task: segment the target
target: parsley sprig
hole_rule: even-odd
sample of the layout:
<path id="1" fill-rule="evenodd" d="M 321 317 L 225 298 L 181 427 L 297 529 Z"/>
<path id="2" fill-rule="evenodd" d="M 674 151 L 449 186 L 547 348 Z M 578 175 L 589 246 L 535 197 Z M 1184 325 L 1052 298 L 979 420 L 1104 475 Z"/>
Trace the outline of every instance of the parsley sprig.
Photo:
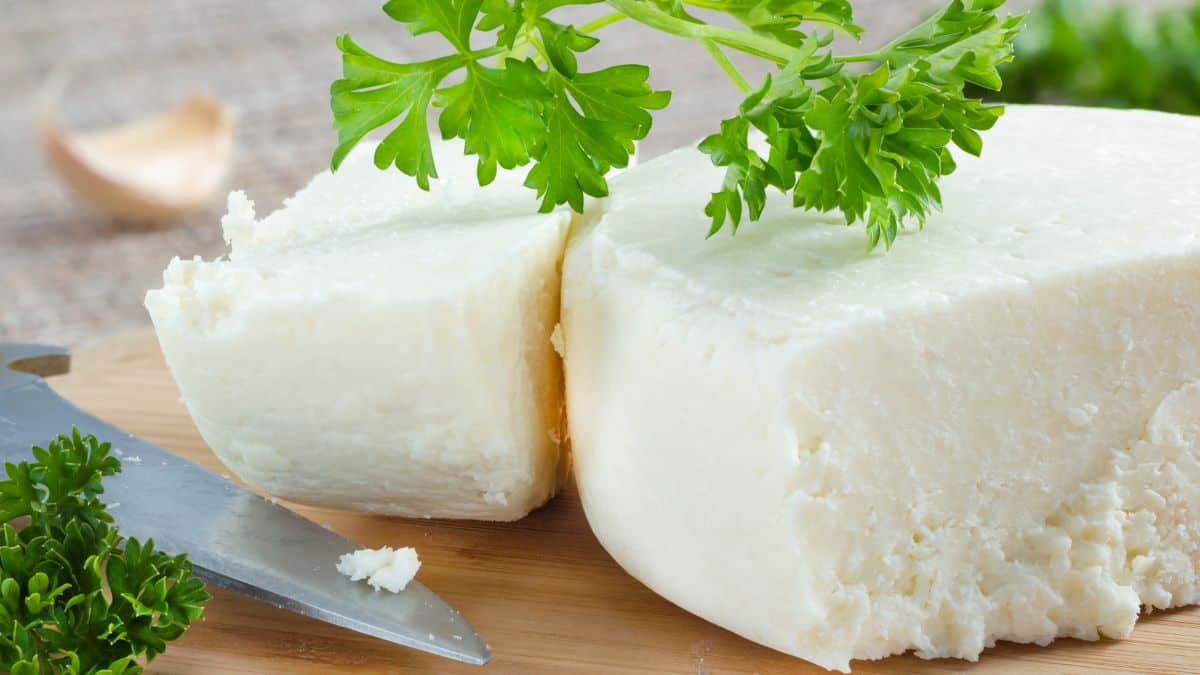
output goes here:
<path id="1" fill-rule="evenodd" d="M 44 447 L 33 447 L 34 462 L 6 463 L 7 479 L 0 481 L 0 617 L 0 670 L 17 675 L 62 673 L 100 675 L 135 675 L 144 669 L 135 659 L 151 660 L 203 615 L 203 605 L 211 598 L 184 555 L 172 556 L 154 549 L 153 541 L 123 540 L 99 496 L 103 491 L 102 480 L 122 470 L 118 459 L 110 455 L 111 445 L 75 431 L 59 437 Z M 28 521 L 18 530 L 14 522 Z"/>
<path id="2" fill-rule="evenodd" d="M 848 223 L 864 222 L 871 249 L 881 241 L 889 248 L 904 224 L 921 224 L 942 203 L 937 181 L 954 170 L 950 144 L 976 155 L 983 149 L 980 132 L 991 128 L 1004 110 L 964 94 L 967 85 L 996 90 L 1002 85 L 996 68 L 1011 59 L 1021 19 L 997 14 L 1005 0 L 953 0 L 946 8 L 874 52 L 846 55 L 834 52 L 834 34 L 860 37 L 849 0 L 606 0 L 612 12 L 578 28 L 550 18 L 562 6 L 599 4 L 599 0 L 388 0 L 383 11 L 414 34 L 439 33 L 454 52 L 423 62 L 397 63 L 373 55 L 345 34 L 337 40 L 343 55 L 343 78 L 331 85 L 331 103 L 339 142 L 331 163 L 335 169 L 369 131 L 397 122 L 374 152 L 379 168 L 397 167 L 425 189 L 437 174 L 427 122 L 429 108 L 441 108 L 437 123 L 442 138 L 463 138 L 466 153 L 477 157 L 478 181 L 486 186 L 499 170 L 531 165 L 524 183 L 537 192 L 544 212 L 564 203 L 581 212 L 585 198 L 608 195 L 607 172 L 627 165 L 636 143 L 648 134 L 653 112 L 669 104 L 669 92 L 653 90 L 646 65 L 626 64 L 590 71 L 580 69 L 577 56 L 599 43 L 594 32 L 625 18 L 702 45 L 746 96 L 735 113 L 699 145 L 717 166 L 725 167 L 725 180 L 704 209 L 712 223 L 709 235 L 761 217 L 768 187 L 791 195 L 795 207 L 842 213 Z M 751 84 L 728 57 L 729 50 L 743 52 L 770 61 L 776 68 L 758 87 Z M 733 18 L 739 28 L 706 21 L 719 13 Z M 456 84 L 444 84 L 456 72 L 462 76 Z M 765 144 L 754 139 L 754 129 L 765 137 Z"/>

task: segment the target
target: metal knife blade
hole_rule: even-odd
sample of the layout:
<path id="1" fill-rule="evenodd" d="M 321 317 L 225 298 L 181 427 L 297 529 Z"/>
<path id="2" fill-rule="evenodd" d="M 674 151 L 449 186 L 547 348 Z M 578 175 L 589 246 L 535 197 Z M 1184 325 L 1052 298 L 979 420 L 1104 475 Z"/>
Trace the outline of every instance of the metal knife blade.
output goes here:
<path id="1" fill-rule="evenodd" d="M 274 605 L 385 640 L 480 666 L 491 658 L 486 645 L 459 613 L 415 580 L 397 595 L 381 595 L 335 571 L 338 557 L 357 548 L 352 542 L 154 445 L 83 412 L 52 391 L 40 376 L 66 372 L 69 357 L 64 349 L 42 345 L 0 342 L 0 460 L 16 462 L 29 456 L 31 445 L 43 445 L 73 426 L 119 449 L 124 471 L 106 480 L 104 499 L 124 535 L 149 539 L 168 552 L 187 552 L 199 577 Z"/>

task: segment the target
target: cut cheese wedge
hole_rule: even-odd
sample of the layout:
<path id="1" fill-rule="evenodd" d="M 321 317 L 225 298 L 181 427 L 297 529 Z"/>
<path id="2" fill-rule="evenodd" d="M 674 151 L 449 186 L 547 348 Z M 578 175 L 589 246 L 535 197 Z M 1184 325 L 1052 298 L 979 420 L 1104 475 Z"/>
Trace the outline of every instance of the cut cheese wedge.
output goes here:
<path id="1" fill-rule="evenodd" d="M 942 182 L 945 210 L 885 251 L 866 253 L 863 229 L 792 209 L 786 198 L 771 200 L 761 221 L 706 241 L 705 201 L 723 175 L 690 147 L 659 158 L 615 180 L 607 213 L 571 240 L 564 265 L 563 298 L 568 407 L 577 480 L 589 522 L 608 552 L 633 575 L 681 607 L 756 641 L 833 669 L 913 649 L 920 656 L 974 658 L 998 640 L 1045 643 L 1061 635 L 1088 639 L 1128 634 L 1142 606 L 1161 608 L 1196 603 L 1200 592 L 1200 119 L 1152 113 L 1014 106 L 988 136 L 983 159 L 961 158 L 959 171 Z"/>
<path id="2" fill-rule="evenodd" d="M 439 145 L 436 157 L 442 177 L 427 194 L 399 171 L 375 168 L 369 147 L 356 151 L 336 174 L 322 173 L 277 211 L 259 222 L 247 197 L 234 192 L 223 226 L 233 249 L 227 260 L 172 262 L 164 274 L 164 286 L 146 298 L 165 356 L 200 432 L 219 457 L 244 480 L 275 495 L 310 504 L 408 516 L 509 520 L 519 518 L 554 495 L 561 471 L 562 365 L 549 340 L 558 320 L 560 261 L 571 217 L 566 211 L 538 215 L 534 194 L 520 186 L 520 176 L 505 172 L 488 188 L 477 187 L 473 163 L 457 144 Z"/>

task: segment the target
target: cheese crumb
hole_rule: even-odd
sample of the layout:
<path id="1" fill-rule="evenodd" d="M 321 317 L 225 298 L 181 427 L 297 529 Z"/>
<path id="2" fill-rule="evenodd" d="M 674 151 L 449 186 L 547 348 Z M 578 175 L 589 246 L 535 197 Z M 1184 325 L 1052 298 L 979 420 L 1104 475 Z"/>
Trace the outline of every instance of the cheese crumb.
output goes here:
<path id="1" fill-rule="evenodd" d="M 242 191 L 234 191 L 229 194 L 227 201 L 227 214 L 221 218 L 221 225 L 223 232 L 223 237 L 226 244 L 235 244 L 240 247 L 245 246 L 253 240 L 258 224 L 254 202 Z"/>
<path id="2" fill-rule="evenodd" d="M 378 549 L 362 549 L 341 556 L 336 567 L 337 571 L 355 581 L 366 579 L 368 584 L 377 591 L 382 588 L 396 594 L 402 591 L 414 577 L 420 566 L 420 562 L 414 548 L 406 547 L 395 549 L 388 546 L 384 546 Z"/>
<path id="3" fill-rule="evenodd" d="M 556 324 L 550 336 L 550 342 L 556 352 L 560 358 L 565 358 L 565 346 L 561 324 Z"/>

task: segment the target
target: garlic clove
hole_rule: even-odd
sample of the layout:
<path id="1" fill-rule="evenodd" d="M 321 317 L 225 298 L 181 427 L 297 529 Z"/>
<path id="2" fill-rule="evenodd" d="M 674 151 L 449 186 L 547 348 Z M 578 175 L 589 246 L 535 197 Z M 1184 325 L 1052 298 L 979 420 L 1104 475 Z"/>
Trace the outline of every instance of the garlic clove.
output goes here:
<path id="1" fill-rule="evenodd" d="M 232 111 L 211 96 L 196 94 L 177 106 L 158 115 L 111 128 L 85 132 L 71 132 L 62 126 L 53 107 L 44 105 L 37 121 L 43 150 L 52 167 L 77 193 L 104 211 L 126 220 L 142 222 L 163 222 L 200 208 L 212 197 L 228 174 L 233 152 L 235 117 Z"/>

